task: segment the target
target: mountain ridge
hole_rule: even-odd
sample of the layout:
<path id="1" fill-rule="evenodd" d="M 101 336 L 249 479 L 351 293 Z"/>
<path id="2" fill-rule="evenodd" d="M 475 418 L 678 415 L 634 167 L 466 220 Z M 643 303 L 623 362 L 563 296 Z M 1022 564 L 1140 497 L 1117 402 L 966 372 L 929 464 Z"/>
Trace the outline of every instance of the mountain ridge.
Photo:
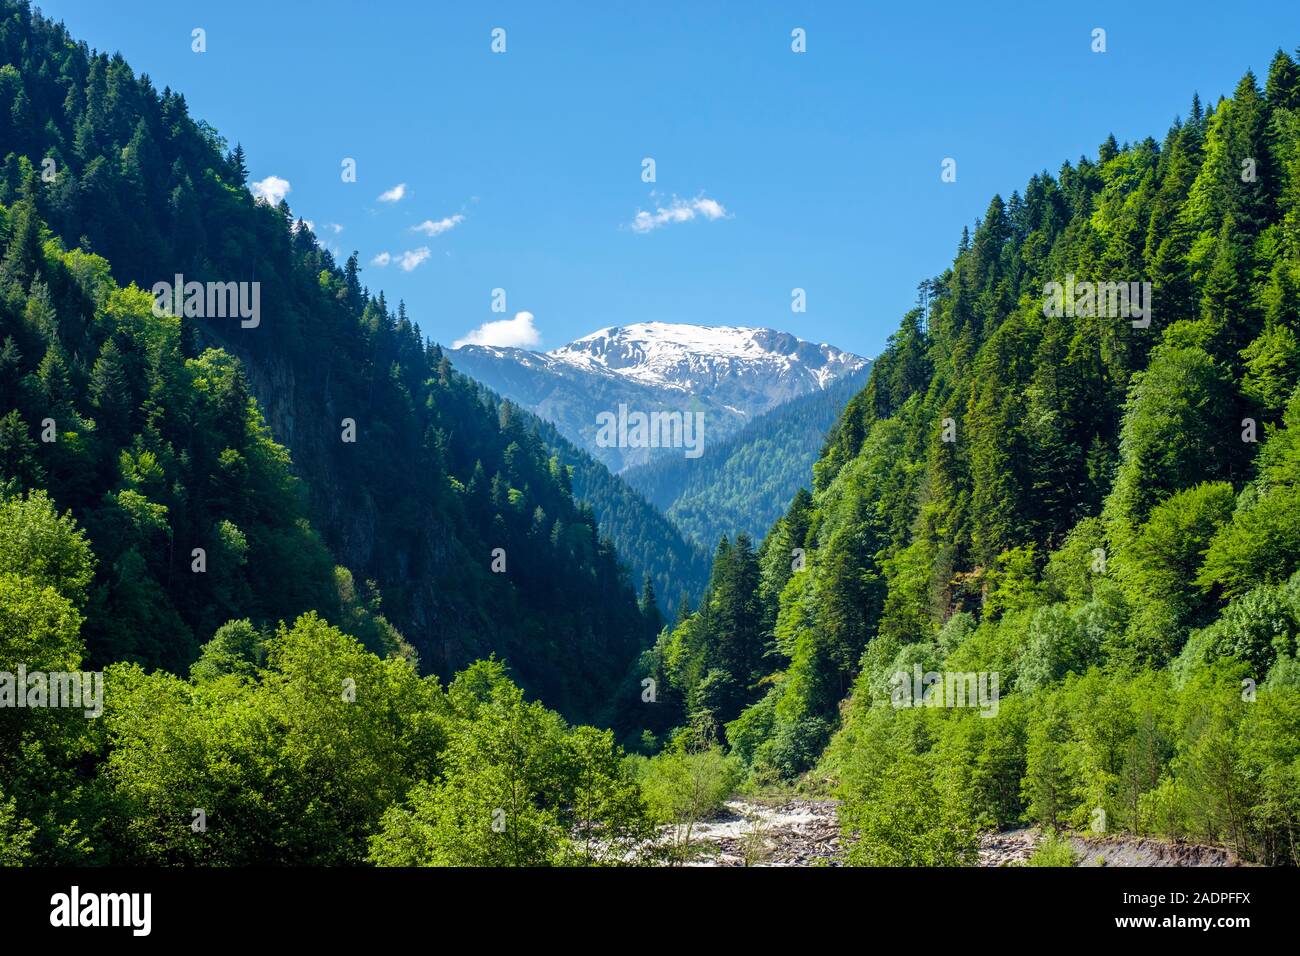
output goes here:
<path id="1" fill-rule="evenodd" d="M 459 369 L 532 412 L 553 422 L 564 436 L 617 472 L 671 454 L 644 447 L 603 447 L 597 440 L 597 416 L 625 405 L 641 412 L 688 411 L 705 413 L 709 444 L 725 440 L 754 418 L 790 400 L 823 389 L 843 376 L 867 367 L 868 359 L 827 344 L 816 344 L 777 329 L 654 322 L 605 327 L 546 352 L 491 345 L 465 345 L 448 353 Z"/>
<path id="2" fill-rule="evenodd" d="M 783 514 L 800 487 L 811 487 L 812 469 L 844 407 L 866 385 L 870 364 L 831 383 L 827 388 L 792 399 L 751 420 L 740 431 L 712 449 L 713 454 L 700 461 L 668 458 L 628 469 L 621 478 L 652 505 L 660 509 L 687 539 L 711 552 L 720 539 L 744 533 L 759 541 Z"/>

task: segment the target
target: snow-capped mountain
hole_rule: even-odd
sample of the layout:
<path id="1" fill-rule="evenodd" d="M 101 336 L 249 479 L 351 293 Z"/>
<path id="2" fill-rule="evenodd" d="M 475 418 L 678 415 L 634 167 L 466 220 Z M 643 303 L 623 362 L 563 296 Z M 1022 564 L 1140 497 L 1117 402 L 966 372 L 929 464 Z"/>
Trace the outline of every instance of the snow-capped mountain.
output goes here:
<path id="1" fill-rule="evenodd" d="M 655 322 L 602 329 L 548 352 L 468 344 L 450 353 L 456 367 L 509 399 L 554 422 L 564 435 L 618 471 L 664 454 L 682 454 L 681 449 L 665 448 L 637 433 L 636 414 L 679 413 L 704 427 L 704 448 L 733 434 L 751 419 L 789 400 L 821 389 L 845 375 L 865 367 L 869 360 L 826 344 L 813 344 L 789 333 L 765 328 L 714 327 Z"/>
<path id="2" fill-rule="evenodd" d="M 608 370 L 653 387 L 693 389 L 715 385 L 726 377 L 747 378 L 776 404 L 825 385 L 840 375 L 862 366 L 865 360 L 828 345 L 814 345 L 791 334 L 764 328 L 711 327 L 655 322 L 603 329 L 546 354 L 551 358 L 582 368 Z"/>

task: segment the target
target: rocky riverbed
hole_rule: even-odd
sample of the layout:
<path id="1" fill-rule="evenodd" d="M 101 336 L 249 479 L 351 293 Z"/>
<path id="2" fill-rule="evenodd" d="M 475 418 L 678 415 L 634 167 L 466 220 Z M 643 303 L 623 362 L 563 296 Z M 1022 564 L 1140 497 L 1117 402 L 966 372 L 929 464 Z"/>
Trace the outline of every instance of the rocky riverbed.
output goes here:
<path id="1" fill-rule="evenodd" d="M 845 864 L 835 801 L 807 799 L 768 801 L 737 799 L 728 802 L 720 815 L 694 825 L 690 841 L 697 851 L 689 866 L 841 866 Z M 1128 836 L 1075 835 L 1070 836 L 1079 866 L 1161 867 L 1166 866 L 1241 866 L 1235 856 L 1224 848 Z M 1023 864 L 1031 856 L 1043 834 L 1035 827 L 981 835 L 978 866 L 992 867 Z"/>
<path id="2" fill-rule="evenodd" d="M 1113 836 L 1073 834 L 1069 838 L 1075 853 L 1078 867 L 1188 867 L 1218 867 L 1243 865 L 1231 851 L 1220 847 L 1122 835 Z M 1041 832 L 1036 827 L 983 835 L 980 842 L 980 866 L 1000 866 L 1021 864 L 1028 859 L 1041 838 Z"/>
<path id="3" fill-rule="evenodd" d="M 722 815 L 693 827 L 691 841 L 700 851 L 691 864 L 698 866 L 842 866 L 840 834 L 835 801 L 795 799 L 776 803 L 767 803 L 745 800 L 729 800 Z"/>

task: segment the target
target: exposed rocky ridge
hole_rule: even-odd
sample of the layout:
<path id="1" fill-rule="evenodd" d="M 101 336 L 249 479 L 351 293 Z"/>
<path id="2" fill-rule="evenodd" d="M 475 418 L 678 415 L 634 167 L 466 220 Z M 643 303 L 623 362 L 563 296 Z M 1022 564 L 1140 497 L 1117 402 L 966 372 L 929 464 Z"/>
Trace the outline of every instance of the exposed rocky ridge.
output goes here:
<path id="1" fill-rule="evenodd" d="M 1079 867 L 1105 866 L 1134 867 L 1239 866 L 1244 864 L 1229 850 L 1222 847 L 1169 841 L 1135 836 L 1071 834 L 1070 839 Z M 1029 859 L 1043 834 L 1037 827 L 982 835 L 980 843 L 980 866 L 998 866 L 1022 864 Z"/>

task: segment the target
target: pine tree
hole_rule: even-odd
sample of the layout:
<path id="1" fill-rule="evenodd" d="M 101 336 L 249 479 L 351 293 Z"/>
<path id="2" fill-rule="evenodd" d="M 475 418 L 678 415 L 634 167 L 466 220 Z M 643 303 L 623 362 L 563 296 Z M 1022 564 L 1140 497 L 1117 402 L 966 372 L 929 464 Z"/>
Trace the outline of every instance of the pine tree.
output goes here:
<path id="1" fill-rule="evenodd" d="M 246 156 L 241 144 L 237 143 L 230 155 L 229 162 L 231 172 L 235 185 L 242 187 L 247 184 L 248 172 L 246 161 Z"/>
<path id="2" fill-rule="evenodd" d="M 28 326 L 37 337 L 49 345 L 60 341 L 60 330 L 58 317 L 50 295 L 49 287 L 38 278 L 33 280 L 24 313 L 24 318 Z"/>
<path id="3" fill-rule="evenodd" d="M 22 370 L 22 356 L 12 336 L 6 336 L 0 350 L 0 409 L 12 409 L 18 404 L 19 392 L 19 380 Z"/>
<path id="4" fill-rule="evenodd" d="M 111 336 L 105 342 L 93 367 L 89 384 L 91 403 L 98 413 L 98 425 L 119 444 L 124 443 L 131 432 L 132 411 L 137 403 L 131 385 L 124 358 Z"/>
<path id="5" fill-rule="evenodd" d="M 6 480 L 17 480 L 19 491 L 41 487 L 45 480 L 45 474 L 37 456 L 37 445 L 32 439 L 27 425 L 16 410 L 0 418 L 0 488 Z"/>
<path id="6" fill-rule="evenodd" d="M 33 201 L 25 199 L 13 205 L 9 228 L 9 239 L 3 259 L 0 263 L 0 279 L 15 283 L 24 289 L 28 288 L 36 275 L 43 260 L 40 221 Z M 35 177 L 33 173 L 28 178 L 28 183 L 35 183 Z"/>
<path id="7" fill-rule="evenodd" d="M 654 585 L 652 577 L 647 573 L 643 579 L 641 595 L 638 604 L 640 611 L 645 623 L 645 629 L 651 640 L 662 629 L 664 622 L 657 604 Z"/>

